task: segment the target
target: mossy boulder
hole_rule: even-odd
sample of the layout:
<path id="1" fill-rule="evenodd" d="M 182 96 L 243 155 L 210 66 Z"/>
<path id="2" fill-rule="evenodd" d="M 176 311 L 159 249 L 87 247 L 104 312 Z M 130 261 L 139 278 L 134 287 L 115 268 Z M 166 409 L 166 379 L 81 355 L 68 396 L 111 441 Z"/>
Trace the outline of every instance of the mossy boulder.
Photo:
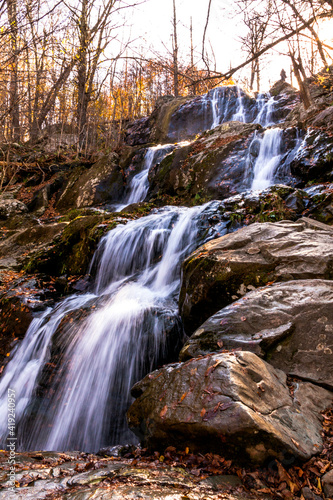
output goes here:
<path id="1" fill-rule="evenodd" d="M 94 206 L 112 201 L 119 201 L 122 197 L 124 190 L 124 181 L 123 174 L 119 165 L 119 157 L 114 152 L 98 160 L 92 167 L 87 170 L 83 167 L 78 167 L 71 175 L 57 203 L 56 208 L 63 211 L 72 208 L 81 208 Z"/>
<path id="2" fill-rule="evenodd" d="M 65 226 L 63 231 L 50 248 L 36 253 L 29 259 L 25 266 L 26 271 L 31 272 L 39 272 L 46 273 L 52 276 L 59 276 L 64 274 L 73 275 L 82 275 L 86 273 L 91 259 L 99 240 L 109 225 L 101 225 L 105 218 L 103 215 L 88 215 L 78 217 Z"/>
<path id="3" fill-rule="evenodd" d="M 247 153 L 246 149 L 250 142 L 255 130 L 260 129 L 260 125 L 254 124 L 246 124 L 238 122 L 228 122 L 217 127 L 213 130 L 205 133 L 194 142 L 178 149 L 168 156 L 158 165 L 151 169 L 149 176 L 150 187 L 148 195 L 151 199 L 164 195 L 176 196 L 180 198 L 186 203 L 201 203 L 213 198 L 222 199 L 242 191 L 248 187 L 248 181 L 246 177 Z"/>

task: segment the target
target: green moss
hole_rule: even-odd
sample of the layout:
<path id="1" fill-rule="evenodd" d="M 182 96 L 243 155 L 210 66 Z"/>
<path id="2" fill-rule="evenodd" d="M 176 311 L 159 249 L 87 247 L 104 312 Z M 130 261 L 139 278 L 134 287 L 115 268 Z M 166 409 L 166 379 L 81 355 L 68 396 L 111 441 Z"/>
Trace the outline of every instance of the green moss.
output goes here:
<path id="1" fill-rule="evenodd" d="M 175 156 L 175 151 L 173 151 L 173 152 L 165 157 L 162 161 L 160 165 L 158 170 L 158 174 L 157 178 L 159 183 L 163 183 L 163 181 L 169 174 L 171 170 Z"/>
<path id="2" fill-rule="evenodd" d="M 73 275 L 80 275 L 85 274 L 93 253 L 101 236 L 101 231 L 95 231 L 103 220 L 103 216 L 93 215 L 91 216 L 79 216 L 69 223 L 60 236 L 55 239 L 52 247 L 33 255 L 25 265 L 24 270 L 28 272 L 44 272 L 53 276 L 66 274 Z"/>
<path id="3" fill-rule="evenodd" d="M 160 137 L 157 138 L 160 140 L 164 140 L 167 136 L 169 131 L 169 127 L 172 114 L 183 104 L 189 101 L 191 99 L 188 97 L 179 97 L 181 98 L 176 98 L 166 103 L 162 106 L 158 116 L 156 124 L 160 132 Z"/>

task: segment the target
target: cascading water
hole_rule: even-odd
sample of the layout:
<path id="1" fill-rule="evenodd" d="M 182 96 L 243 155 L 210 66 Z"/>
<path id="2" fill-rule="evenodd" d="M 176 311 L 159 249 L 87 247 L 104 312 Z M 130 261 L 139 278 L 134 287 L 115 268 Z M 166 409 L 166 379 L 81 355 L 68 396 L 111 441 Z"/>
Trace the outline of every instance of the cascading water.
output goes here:
<path id="1" fill-rule="evenodd" d="M 279 128 L 272 128 L 266 130 L 260 140 L 256 135 L 256 140 L 259 140 L 260 144 L 259 154 L 258 155 L 253 168 L 253 180 L 251 188 L 253 190 L 261 190 L 267 188 L 273 183 L 274 175 L 281 159 L 281 140 L 283 131 Z"/>
<path id="2" fill-rule="evenodd" d="M 213 120 L 211 126 L 208 128 L 213 129 L 221 123 L 225 122 L 228 116 L 229 112 L 230 97 L 229 95 L 229 99 L 226 91 L 226 87 L 216 87 L 211 93 L 210 101 L 211 105 L 212 114 Z"/>
<path id="3" fill-rule="evenodd" d="M 238 86 L 237 88 L 237 96 L 238 94 L 237 103 L 237 109 L 235 113 L 232 117 L 232 120 L 235 121 L 246 122 L 245 111 L 243 101 L 244 97 L 243 97 L 241 89 Z"/>
<path id="4" fill-rule="evenodd" d="M 180 282 L 180 263 L 198 244 L 200 222 L 205 206 L 188 209 L 168 207 L 152 215 L 118 226 L 102 239 L 92 264 L 98 269 L 92 293 L 67 298 L 52 311 L 48 310 L 32 322 L 24 340 L 6 369 L 0 385 L 0 394 L 6 399 L 8 387 L 16 390 L 19 396 L 18 421 L 18 443 L 22 449 L 45 449 L 54 450 L 77 449 L 96 451 L 103 445 L 133 441 L 133 437 L 127 429 L 125 416 L 130 400 L 130 387 L 164 358 L 168 340 L 175 345 L 182 334 L 176 301 Z M 55 351 L 58 356 L 57 368 L 47 383 L 48 391 L 41 396 L 38 387 L 43 379 L 43 372 L 51 363 Z M 6 439 L 6 415 L 2 414 L 0 425 L 2 440 Z"/>
<path id="5" fill-rule="evenodd" d="M 154 164 L 163 160 L 163 158 L 173 150 L 176 146 L 172 144 L 167 144 L 165 145 L 159 145 L 152 147 L 148 148 L 144 159 L 144 163 L 142 171 L 135 175 L 132 180 L 130 187 L 130 191 L 127 198 L 125 206 L 133 203 L 137 203 L 145 199 L 149 188 L 148 177 L 149 171 Z"/>
<path id="6" fill-rule="evenodd" d="M 190 208 L 167 207 L 151 215 L 118 226 L 102 239 L 91 266 L 92 275 L 96 270 L 96 277 L 91 292 L 66 298 L 52 310 L 48 309 L 32 322 L 24 338 L 6 367 L 0 383 L 0 435 L 4 446 L 7 435 L 7 422 L 6 401 L 8 388 L 16 390 L 17 406 L 16 411 L 18 443 L 21 449 L 44 449 L 55 450 L 76 449 L 95 451 L 105 445 L 135 441 L 134 437 L 127 428 L 125 414 L 130 402 L 130 388 L 135 382 L 165 359 L 169 344 L 174 346 L 181 342 L 182 328 L 178 314 L 177 299 L 180 282 L 180 264 L 185 257 L 203 241 L 201 237 L 209 226 L 206 206 Z M 256 143 L 257 153 L 253 166 L 252 190 L 263 189 L 273 183 L 274 176 L 282 158 L 281 143 L 283 132 L 280 128 L 270 128 L 262 134 L 256 133 L 252 143 Z M 203 98 L 205 112 L 210 109 L 212 120 L 208 128 L 213 128 L 220 123 L 231 119 L 245 122 L 244 96 L 237 87 L 237 107 L 234 114 L 230 103 L 235 101 L 235 89 L 228 93 L 226 88 L 217 88 Z M 181 144 L 171 144 L 147 148 L 142 171 L 132 178 L 130 190 L 121 207 L 144 200 L 148 189 L 148 175 L 150 168 Z M 264 126 L 271 125 L 275 99 L 265 96 L 258 98 L 255 122 Z M 215 236 L 208 233 L 207 239 Z"/>
<path id="7" fill-rule="evenodd" d="M 275 108 L 275 101 L 274 97 L 269 94 L 259 94 L 257 98 L 258 113 L 253 123 L 258 123 L 264 127 L 268 127 L 273 125 L 276 123 L 273 119 L 273 112 Z"/>

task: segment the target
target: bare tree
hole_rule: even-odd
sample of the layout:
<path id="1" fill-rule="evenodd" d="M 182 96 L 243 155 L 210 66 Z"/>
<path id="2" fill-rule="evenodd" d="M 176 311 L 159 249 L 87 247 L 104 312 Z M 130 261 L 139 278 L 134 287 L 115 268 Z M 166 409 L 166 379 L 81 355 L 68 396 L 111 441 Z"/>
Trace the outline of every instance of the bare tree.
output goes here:
<path id="1" fill-rule="evenodd" d="M 212 0 L 209 0 L 207 11 L 206 20 L 203 34 L 202 43 L 202 59 L 207 69 L 209 75 L 209 64 L 205 51 L 205 42 L 208 25 L 210 16 L 211 6 Z"/>
<path id="2" fill-rule="evenodd" d="M 178 97 L 179 93 L 179 85 L 178 78 L 179 80 L 178 61 L 178 45 L 177 28 L 176 5 L 175 0 L 173 0 L 173 18 L 172 22 L 173 28 L 173 34 L 172 38 L 173 44 L 173 73 L 174 89 L 174 93 L 175 97 Z"/>
<path id="3" fill-rule="evenodd" d="M 250 9 L 248 6 L 248 0 L 240 0 L 238 4 L 243 12 L 243 21 L 248 30 L 247 36 L 241 37 L 242 45 L 245 50 L 250 57 L 258 53 L 262 48 L 268 35 L 268 29 L 270 20 L 272 13 L 272 8 L 271 1 L 269 1 L 264 4 L 262 9 Z M 250 89 L 253 90 L 255 79 L 256 81 L 256 90 L 260 91 L 260 57 L 256 57 L 251 63 Z"/>
<path id="4" fill-rule="evenodd" d="M 14 141 L 20 141 L 20 116 L 18 90 L 18 29 L 17 8 L 17 4 L 16 0 L 6 0 L 10 39 L 10 57 L 9 61 L 10 75 L 10 79 L 9 92 L 10 100 L 9 104 L 11 121 L 11 136 Z"/>

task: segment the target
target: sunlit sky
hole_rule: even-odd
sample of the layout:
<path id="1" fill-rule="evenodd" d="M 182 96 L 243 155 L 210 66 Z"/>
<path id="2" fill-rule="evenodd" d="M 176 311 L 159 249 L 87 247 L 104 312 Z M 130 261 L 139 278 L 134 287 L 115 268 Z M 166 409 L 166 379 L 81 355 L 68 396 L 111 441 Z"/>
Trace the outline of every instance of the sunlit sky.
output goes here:
<path id="1" fill-rule="evenodd" d="M 171 39 L 173 7 L 172 0 L 147 0 L 140 5 L 134 8 L 127 18 L 128 25 L 131 25 L 131 38 L 135 40 L 133 45 L 138 51 L 140 46 L 145 48 L 142 55 L 150 56 L 154 53 L 165 54 L 168 49 L 171 53 L 172 47 Z M 206 38 L 206 46 L 212 45 L 216 60 L 216 71 L 226 72 L 231 65 L 235 66 L 243 61 L 246 55 L 241 49 L 240 36 L 245 35 L 241 17 L 235 15 L 235 3 L 231 0 L 213 0 Z M 194 47 L 196 51 L 195 62 L 202 66 L 201 59 L 201 47 L 208 6 L 208 0 L 176 0 L 177 14 L 177 26 L 180 52 L 180 59 L 190 61 L 190 22 L 191 16 L 193 24 L 193 37 Z M 274 82 L 280 78 L 280 72 L 283 67 L 286 71 L 289 78 L 290 72 L 290 61 L 288 57 L 280 54 L 284 47 L 280 47 L 266 55 L 262 62 L 262 90 L 267 90 Z M 249 75 L 249 67 L 236 74 L 234 78 L 241 81 L 244 76 Z M 327 37 L 332 39 L 332 20 L 326 29 Z"/>
<path id="2" fill-rule="evenodd" d="M 216 59 L 216 71 L 226 72 L 231 65 L 235 66 L 244 60 L 245 56 L 238 37 L 244 34 L 241 16 L 235 17 L 234 1 L 226 0 L 213 0 L 206 37 L 206 48 L 211 43 Z M 142 38 L 135 43 L 139 46 L 141 42 L 148 49 L 161 53 L 165 52 L 165 47 L 171 51 L 172 44 L 171 40 L 173 7 L 172 0 L 148 0 L 133 11 L 132 26 L 132 36 Z M 176 0 L 179 44 L 180 48 L 180 58 L 189 60 L 190 48 L 190 20 L 192 16 L 193 30 L 193 40 L 196 53 L 195 62 L 202 66 L 201 57 L 202 38 L 207 14 L 208 0 Z M 263 83 L 267 88 L 278 79 L 281 70 L 284 65 L 287 71 L 289 64 L 289 59 L 285 57 L 279 57 L 279 61 L 275 61 L 273 71 L 263 71 Z M 234 78 L 242 78 L 241 73 Z"/>

